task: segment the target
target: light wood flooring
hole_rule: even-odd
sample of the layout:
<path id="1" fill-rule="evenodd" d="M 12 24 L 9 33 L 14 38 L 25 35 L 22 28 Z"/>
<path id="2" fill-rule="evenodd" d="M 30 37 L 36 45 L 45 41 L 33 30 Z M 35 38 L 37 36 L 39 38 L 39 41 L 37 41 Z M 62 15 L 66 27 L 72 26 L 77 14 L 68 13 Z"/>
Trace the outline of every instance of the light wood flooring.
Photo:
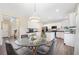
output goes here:
<path id="1" fill-rule="evenodd" d="M 52 54 L 55 55 L 73 55 L 74 53 L 74 47 L 69 46 L 65 45 L 64 44 L 64 40 L 62 39 L 56 39 L 54 44 L 53 47 Z"/>

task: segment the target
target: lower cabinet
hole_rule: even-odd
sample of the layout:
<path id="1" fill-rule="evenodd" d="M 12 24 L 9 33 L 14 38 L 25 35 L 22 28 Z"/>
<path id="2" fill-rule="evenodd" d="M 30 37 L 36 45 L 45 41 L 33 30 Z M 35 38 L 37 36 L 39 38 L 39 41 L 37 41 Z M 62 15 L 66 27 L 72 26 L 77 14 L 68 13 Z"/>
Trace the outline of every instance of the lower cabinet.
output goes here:
<path id="1" fill-rule="evenodd" d="M 75 44 L 74 40 L 75 42 L 75 34 L 68 33 L 64 33 L 64 42 L 66 45 L 74 47 L 74 42 Z"/>
<path id="2" fill-rule="evenodd" d="M 55 32 L 47 32 L 46 34 L 48 42 L 49 41 L 50 41 L 54 39 L 55 39 Z"/>

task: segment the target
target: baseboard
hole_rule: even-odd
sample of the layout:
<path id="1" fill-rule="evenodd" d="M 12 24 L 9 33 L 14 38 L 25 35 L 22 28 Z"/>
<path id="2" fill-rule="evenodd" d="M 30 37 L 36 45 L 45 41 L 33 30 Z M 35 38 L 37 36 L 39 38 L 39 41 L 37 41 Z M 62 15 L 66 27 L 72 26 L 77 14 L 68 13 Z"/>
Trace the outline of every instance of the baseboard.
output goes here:
<path id="1" fill-rule="evenodd" d="M 64 40 L 64 38 L 58 37 L 55 38 Z"/>

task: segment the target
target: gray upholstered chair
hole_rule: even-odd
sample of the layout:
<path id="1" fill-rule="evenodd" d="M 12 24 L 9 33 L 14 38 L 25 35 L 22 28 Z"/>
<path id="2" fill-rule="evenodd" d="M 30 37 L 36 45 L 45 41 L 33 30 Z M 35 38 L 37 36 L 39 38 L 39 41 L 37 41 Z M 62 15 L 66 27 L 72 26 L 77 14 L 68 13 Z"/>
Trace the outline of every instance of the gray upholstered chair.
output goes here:
<path id="1" fill-rule="evenodd" d="M 17 50 L 16 51 L 18 55 L 32 55 L 32 50 L 27 47 L 23 47 Z"/>
<path id="2" fill-rule="evenodd" d="M 14 50 L 11 44 L 9 43 L 5 43 L 6 47 L 7 55 L 17 55 L 17 54 Z"/>
<path id="3" fill-rule="evenodd" d="M 8 43 L 5 43 L 6 47 L 7 54 L 10 55 L 31 55 L 32 54 L 32 50 L 27 47 L 23 47 L 16 49 L 13 48 L 12 44 Z"/>
<path id="4" fill-rule="evenodd" d="M 50 41 L 49 44 L 44 44 L 39 46 L 37 50 L 37 54 L 42 55 L 46 55 L 50 53 L 51 48 L 53 45 L 54 41 L 52 39 L 51 43 Z"/>

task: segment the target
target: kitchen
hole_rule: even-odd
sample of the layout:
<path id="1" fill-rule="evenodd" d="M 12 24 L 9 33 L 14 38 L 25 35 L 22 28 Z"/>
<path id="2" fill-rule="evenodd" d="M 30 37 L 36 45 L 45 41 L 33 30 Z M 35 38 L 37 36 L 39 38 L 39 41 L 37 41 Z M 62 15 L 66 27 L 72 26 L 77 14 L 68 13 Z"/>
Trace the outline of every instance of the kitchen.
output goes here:
<path id="1" fill-rule="evenodd" d="M 17 45 L 21 45 L 21 43 L 24 47 L 25 45 L 29 47 L 33 47 L 34 47 L 33 49 L 32 53 L 33 51 L 34 53 L 35 54 L 34 50 L 36 50 L 36 45 L 36 44 L 38 45 L 40 44 L 38 44 L 40 42 L 39 40 L 43 38 L 46 39 L 50 44 L 50 41 L 55 41 L 53 42 L 58 41 L 63 42 L 63 46 L 68 46 L 70 49 L 70 50 L 66 52 L 69 54 L 70 55 L 74 55 L 74 53 L 77 54 L 75 51 L 75 49 L 78 49 L 74 47 L 78 45 L 79 44 L 75 44 L 76 39 L 77 37 L 76 38 L 77 25 L 78 23 L 76 22 L 77 18 L 76 20 L 79 10 L 79 6 L 78 8 L 79 4 L 77 3 L 58 3 L 42 4 L 26 4 L 27 5 L 23 4 L 15 4 L 17 3 L 13 4 L 7 4 L 3 3 L 5 4 L 0 4 L 0 6 L 4 6 L 1 8 L 4 10 L 0 17 L 1 20 L 0 21 L 1 28 L 0 29 L 2 31 L 2 35 L 0 35 L 2 37 L 0 42 L 1 42 L 1 46 L 2 45 L 2 41 L 5 41 L 2 38 L 9 38 L 9 40 L 4 39 L 8 42 L 10 41 L 13 43 L 11 44 L 15 44 L 11 41 L 13 41 L 12 38 L 14 38 L 14 40 Z M 9 8 L 10 10 L 14 11 L 15 14 L 10 14 L 7 12 L 4 11 L 6 10 L 9 11 Z M 31 41 L 29 42 L 34 43 L 30 40 L 32 39 L 34 42 L 39 42 L 38 43 L 35 43 L 35 44 L 34 46 L 31 43 L 31 46 L 30 45 L 28 42 Z M 63 54 L 65 55 L 65 53 L 60 51 L 62 51 L 62 48 L 60 48 L 60 50 L 58 54 L 60 55 Z M 16 46 L 16 49 L 14 45 L 15 50 L 19 49 L 20 48 L 22 47 L 17 48 Z M 14 8 L 14 7 L 16 8 L 17 9 L 13 10 L 10 8 Z M 44 35 L 41 34 L 44 34 L 46 36 L 44 37 L 40 37 Z M 73 51 L 69 53 L 68 52 L 71 50 Z M 21 9 L 24 8 L 24 10 L 18 10 Z M 25 6 L 26 7 L 23 7 L 20 7 L 20 6 Z M 55 54 L 57 54 L 57 50 L 56 53 L 54 50 Z M 44 30 L 43 33 L 42 32 L 42 30 Z M 21 8 L 17 8 L 16 7 L 19 7 Z M 6 9 L 7 7 L 8 9 L 8 10 Z M 63 50 L 65 50 L 64 47 Z M 14 37 L 15 35 L 15 39 Z M 5 7 L 5 10 L 4 9 Z M 30 41 L 27 41 L 28 40 Z M 35 40 L 38 40 L 36 41 Z"/>

